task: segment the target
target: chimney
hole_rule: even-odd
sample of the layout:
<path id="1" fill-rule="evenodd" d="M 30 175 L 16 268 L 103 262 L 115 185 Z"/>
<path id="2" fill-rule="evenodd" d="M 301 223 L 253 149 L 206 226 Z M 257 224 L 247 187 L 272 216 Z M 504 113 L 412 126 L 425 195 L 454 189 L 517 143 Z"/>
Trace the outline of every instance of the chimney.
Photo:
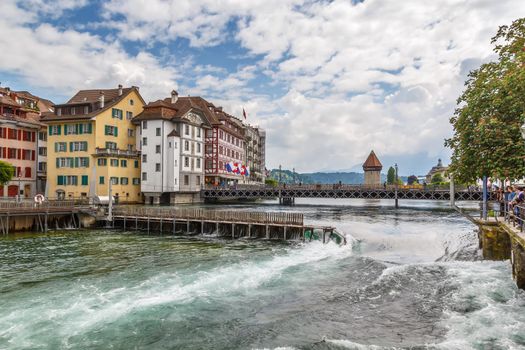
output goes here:
<path id="1" fill-rule="evenodd" d="M 122 86 L 120 83 L 118 86 L 118 95 L 121 96 L 122 94 Z"/>
<path id="2" fill-rule="evenodd" d="M 9 87 L 5 87 L 6 93 L 7 91 L 7 96 L 10 96 L 10 88 Z"/>
<path id="3" fill-rule="evenodd" d="M 100 107 L 100 108 L 104 108 L 104 95 L 103 91 L 100 91 L 99 99 Z"/>
<path id="4" fill-rule="evenodd" d="M 171 103 L 174 104 L 177 102 L 178 98 L 178 92 L 176 90 L 172 90 L 171 95 Z"/>

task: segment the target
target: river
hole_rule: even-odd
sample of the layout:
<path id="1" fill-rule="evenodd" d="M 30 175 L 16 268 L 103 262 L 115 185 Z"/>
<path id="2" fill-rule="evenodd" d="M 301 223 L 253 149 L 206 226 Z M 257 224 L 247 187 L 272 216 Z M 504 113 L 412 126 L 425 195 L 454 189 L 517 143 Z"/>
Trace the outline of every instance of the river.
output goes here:
<path id="1" fill-rule="evenodd" d="M 59 230 L 46 234 L 22 233 L 0 238 L 0 349 L 525 349 L 525 292 L 518 290 L 512 280 L 509 262 L 484 261 L 479 257 L 476 227 L 441 202 L 401 202 L 401 209 L 394 209 L 391 202 L 358 200 L 297 200 L 296 207 L 281 207 L 272 201 L 230 206 L 234 210 L 301 211 L 309 223 L 334 226 L 347 235 L 350 244 L 340 247 L 332 243 L 284 243 L 248 240 L 233 241 L 211 236 L 191 237 L 97 230 Z"/>

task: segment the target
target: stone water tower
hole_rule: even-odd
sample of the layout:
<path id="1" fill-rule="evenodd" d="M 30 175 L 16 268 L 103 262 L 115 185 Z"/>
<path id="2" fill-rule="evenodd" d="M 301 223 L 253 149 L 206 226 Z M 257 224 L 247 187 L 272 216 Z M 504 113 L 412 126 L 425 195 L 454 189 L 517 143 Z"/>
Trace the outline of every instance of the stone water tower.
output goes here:
<path id="1" fill-rule="evenodd" d="M 373 149 L 363 165 L 364 175 L 364 185 L 381 185 L 381 175 L 382 165 L 381 163 L 375 154 Z"/>

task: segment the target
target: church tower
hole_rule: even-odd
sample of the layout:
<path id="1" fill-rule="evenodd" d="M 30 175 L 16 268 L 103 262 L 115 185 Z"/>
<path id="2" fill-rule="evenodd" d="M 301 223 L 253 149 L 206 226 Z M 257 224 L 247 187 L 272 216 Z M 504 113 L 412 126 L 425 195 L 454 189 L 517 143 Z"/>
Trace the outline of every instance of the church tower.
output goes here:
<path id="1" fill-rule="evenodd" d="M 373 149 L 363 165 L 364 175 L 364 185 L 381 185 L 381 175 L 382 165 L 381 163 L 375 154 Z"/>

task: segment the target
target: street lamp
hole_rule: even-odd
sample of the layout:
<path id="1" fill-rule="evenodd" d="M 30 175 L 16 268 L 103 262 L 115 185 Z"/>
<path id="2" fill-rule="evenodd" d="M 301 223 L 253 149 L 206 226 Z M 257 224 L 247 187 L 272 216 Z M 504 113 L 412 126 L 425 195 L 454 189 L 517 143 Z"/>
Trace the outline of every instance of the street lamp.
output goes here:
<path id="1" fill-rule="evenodd" d="M 279 187 L 281 184 L 281 169 L 282 169 L 281 165 L 279 165 Z"/>
<path id="2" fill-rule="evenodd" d="M 395 208 L 396 208 L 400 207 L 398 205 L 398 166 L 396 162 L 395 165 Z"/>

